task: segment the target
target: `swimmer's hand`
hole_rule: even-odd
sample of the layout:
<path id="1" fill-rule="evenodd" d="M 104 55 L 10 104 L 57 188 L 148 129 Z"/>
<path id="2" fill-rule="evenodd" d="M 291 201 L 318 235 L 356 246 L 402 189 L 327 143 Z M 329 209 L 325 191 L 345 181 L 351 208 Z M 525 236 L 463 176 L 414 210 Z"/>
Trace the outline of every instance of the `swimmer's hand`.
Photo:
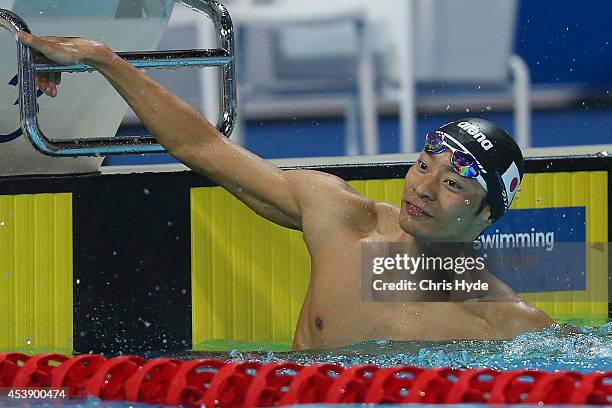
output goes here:
<path id="1" fill-rule="evenodd" d="M 42 55 L 61 65 L 70 65 L 84 63 L 89 63 L 98 48 L 107 48 L 104 44 L 80 38 L 57 37 L 53 36 L 39 37 L 30 34 L 24 31 L 19 31 L 18 36 L 22 43 L 34 49 L 35 51 L 34 58 L 39 61 Z M 61 73 L 36 73 L 36 80 L 37 86 L 47 95 L 53 97 L 57 96 L 57 87 L 61 82 Z"/>

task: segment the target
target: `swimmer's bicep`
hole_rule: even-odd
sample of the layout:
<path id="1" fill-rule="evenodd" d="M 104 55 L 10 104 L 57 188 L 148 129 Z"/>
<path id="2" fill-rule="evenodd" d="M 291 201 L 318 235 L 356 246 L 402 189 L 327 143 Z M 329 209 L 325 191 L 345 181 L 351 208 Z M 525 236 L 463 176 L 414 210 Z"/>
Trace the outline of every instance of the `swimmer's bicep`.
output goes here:
<path id="1" fill-rule="evenodd" d="M 321 172 L 309 170 L 281 170 L 266 162 L 269 171 L 263 171 L 260 167 L 257 174 L 253 171 L 247 172 L 240 182 L 221 182 L 222 186 L 256 213 L 264 218 L 281 226 L 301 231 L 304 218 L 319 222 L 324 219 L 329 224 L 342 218 L 339 214 L 347 212 L 347 205 L 357 197 L 357 192 L 350 187 L 345 181 L 335 176 Z"/>
<path id="2" fill-rule="evenodd" d="M 272 205 L 255 198 L 253 195 L 236 193 L 235 196 L 258 215 L 276 224 L 290 229 L 301 230 L 301 218 L 292 212 L 285 211 Z M 229 188 L 228 190 L 233 193 Z"/>
<path id="3" fill-rule="evenodd" d="M 284 176 L 286 172 L 229 140 L 222 137 L 210 143 L 199 143 L 183 149 L 186 153 L 180 158 L 186 164 L 197 172 L 204 175 L 222 187 L 245 204 L 257 214 L 279 225 L 295 229 L 300 229 L 300 216 L 298 204 L 292 192 L 290 181 Z"/>
<path id="4" fill-rule="evenodd" d="M 231 187 L 227 189 L 240 199 L 259 215 L 279 225 L 293 229 L 302 230 L 303 221 L 312 219 L 316 223 L 324 222 L 331 226 L 336 222 L 350 224 L 351 220 L 364 219 L 353 214 L 357 212 L 365 212 L 362 203 L 365 198 L 359 195 L 353 188 L 340 178 L 323 172 L 308 170 L 280 170 L 278 176 L 282 180 L 271 189 L 264 191 L 253 191 L 248 194 L 249 189 L 238 189 L 243 192 L 238 192 Z"/>

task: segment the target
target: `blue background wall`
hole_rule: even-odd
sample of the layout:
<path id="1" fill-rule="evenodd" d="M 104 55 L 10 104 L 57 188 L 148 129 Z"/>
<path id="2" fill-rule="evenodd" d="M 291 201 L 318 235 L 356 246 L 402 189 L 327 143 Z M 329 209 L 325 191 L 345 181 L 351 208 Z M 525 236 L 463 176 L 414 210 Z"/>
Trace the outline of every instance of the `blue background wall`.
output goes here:
<path id="1" fill-rule="evenodd" d="M 521 0 L 519 10 L 519 23 L 515 48 L 518 54 L 524 58 L 530 67 L 532 79 L 535 83 L 577 82 L 594 87 L 607 87 L 608 93 L 612 82 L 612 49 L 610 43 L 612 39 L 612 2 L 605 0 L 572 1 L 566 0 L 553 1 L 547 0 Z"/>

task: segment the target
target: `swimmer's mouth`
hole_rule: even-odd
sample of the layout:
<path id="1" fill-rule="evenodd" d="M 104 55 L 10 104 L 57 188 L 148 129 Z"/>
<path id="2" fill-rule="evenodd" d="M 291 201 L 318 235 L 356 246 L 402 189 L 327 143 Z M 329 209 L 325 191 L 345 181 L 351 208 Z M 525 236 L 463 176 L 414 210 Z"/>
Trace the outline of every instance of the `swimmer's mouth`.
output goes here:
<path id="1" fill-rule="evenodd" d="M 427 212 L 422 209 L 421 207 L 417 206 L 410 202 L 404 199 L 405 211 L 414 216 L 427 216 L 433 218 L 433 216 Z"/>

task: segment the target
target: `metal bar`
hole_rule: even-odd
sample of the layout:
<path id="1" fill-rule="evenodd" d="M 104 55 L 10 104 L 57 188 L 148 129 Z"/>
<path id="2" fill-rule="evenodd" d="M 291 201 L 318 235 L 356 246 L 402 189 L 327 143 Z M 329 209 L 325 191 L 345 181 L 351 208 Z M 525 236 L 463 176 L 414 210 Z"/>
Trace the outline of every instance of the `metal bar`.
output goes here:
<path id="1" fill-rule="evenodd" d="M 523 148 L 531 146 L 531 116 L 530 75 L 528 66 L 520 56 L 516 55 L 512 55 L 509 61 L 509 65 L 514 83 L 513 95 L 514 99 L 514 132 L 518 144 Z"/>
<path id="2" fill-rule="evenodd" d="M 399 63 L 401 68 L 400 81 L 399 109 L 400 123 L 400 152 L 414 152 L 416 149 L 416 118 L 417 112 L 416 107 L 415 64 L 415 42 L 414 38 L 415 34 L 415 0 L 409 0 L 406 2 L 405 19 L 406 23 L 402 29 L 406 45 L 399 48 Z"/>
<path id="3" fill-rule="evenodd" d="M 155 69 L 191 67 L 201 67 L 222 66 L 231 63 L 231 58 L 225 50 L 211 49 L 201 49 L 197 50 L 160 51 L 142 52 L 118 52 L 117 55 L 128 62 L 135 67 L 141 69 Z M 35 63 L 35 72 L 91 72 L 96 69 L 86 64 L 81 64 L 66 66 L 62 66 L 49 61 L 44 63 Z"/>
<path id="4" fill-rule="evenodd" d="M 34 64 L 32 50 L 19 41 L 17 35 L 20 30 L 31 32 L 25 22 L 9 10 L 0 9 L 0 26 L 11 32 L 17 42 L 20 116 L 22 129 L 34 147 L 44 154 L 52 156 L 96 156 L 116 154 L 137 154 L 166 152 L 164 148 L 152 137 L 135 137 L 51 140 L 47 138 L 39 127 L 37 115 L 36 90 L 34 77 L 35 71 L 45 71 L 49 72 L 68 71 L 81 72 L 90 71 L 91 67 L 84 64 L 64 67 L 53 64 Z M 220 113 L 216 127 L 224 136 L 230 136 L 234 125 L 236 108 L 236 99 L 234 57 L 234 30 L 227 8 L 214 0 L 181 0 L 180 2 L 193 10 L 207 15 L 213 22 L 218 39 L 219 50 L 191 50 L 168 52 L 155 52 L 121 53 L 120 55 L 140 68 L 164 68 L 186 66 L 221 66 L 219 80 L 221 84 Z M 163 61 L 168 56 L 173 62 Z"/>
<path id="5" fill-rule="evenodd" d="M 370 24 L 366 19 L 358 20 L 357 27 L 358 34 L 362 42 L 362 46 L 359 53 L 358 72 L 358 95 L 360 108 L 361 124 L 361 131 L 364 153 L 368 155 L 375 155 L 379 153 L 378 123 L 376 94 L 375 89 L 375 75 L 374 58 L 371 43 L 372 41 Z"/>
<path id="6" fill-rule="evenodd" d="M 232 22 L 228 11 L 226 7 L 220 3 L 214 0 L 180 0 L 181 3 L 197 12 L 204 13 L 209 16 L 213 23 L 217 34 L 217 47 L 228 52 L 232 59 L 231 63 L 222 67 L 219 80 L 221 92 L 220 103 L 220 115 L 217 125 L 217 129 L 226 136 L 230 135 L 235 124 L 236 108 L 235 56 L 235 34 Z"/>

